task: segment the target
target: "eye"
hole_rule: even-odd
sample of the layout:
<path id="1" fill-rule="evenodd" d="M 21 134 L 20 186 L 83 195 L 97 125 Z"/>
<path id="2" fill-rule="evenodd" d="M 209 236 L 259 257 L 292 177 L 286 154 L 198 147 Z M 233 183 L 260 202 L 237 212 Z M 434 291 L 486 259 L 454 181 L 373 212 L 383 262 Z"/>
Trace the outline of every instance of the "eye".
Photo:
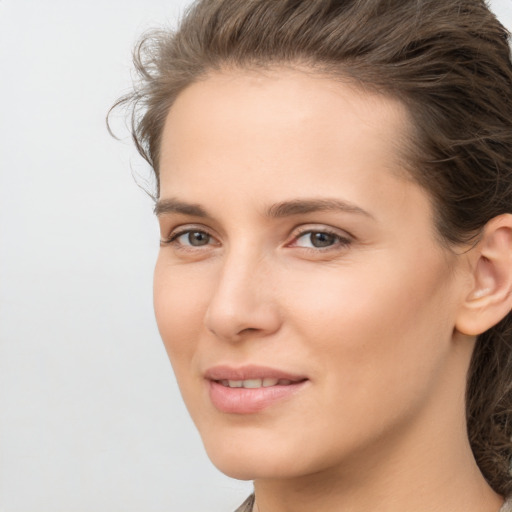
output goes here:
<path id="1" fill-rule="evenodd" d="M 338 246 L 345 246 L 350 244 L 350 240 L 330 231 L 311 230 L 300 233 L 295 239 L 293 246 L 312 249 L 323 249 Z"/>
<path id="2" fill-rule="evenodd" d="M 170 235 L 168 239 L 161 240 L 161 244 L 164 245 L 172 244 L 178 246 L 176 247 L 191 248 L 202 247 L 210 245 L 214 239 L 210 234 L 204 231 L 196 229 L 188 229 L 179 231 Z"/>
<path id="3" fill-rule="evenodd" d="M 211 240 L 211 236 L 205 232 L 199 231 L 188 231 L 177 236 L 174 240 L 178 241 L 181 245 L 188 245 L 196 247 L 208 245 Z"/>

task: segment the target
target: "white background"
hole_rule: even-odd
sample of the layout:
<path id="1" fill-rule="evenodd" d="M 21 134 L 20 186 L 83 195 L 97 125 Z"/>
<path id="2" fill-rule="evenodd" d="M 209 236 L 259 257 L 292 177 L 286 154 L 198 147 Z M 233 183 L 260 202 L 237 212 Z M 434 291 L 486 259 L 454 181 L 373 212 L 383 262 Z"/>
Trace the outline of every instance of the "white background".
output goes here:
<path id="1" fill-rule="evenodd" d="M 137 156 L 129 141 L 116 142 L 107 135 L 104 118 L 109 106 L 130 87 L 131 49 L 143 30 L 174 20 L 188 0 L 0 0 L 0 512 L 230 512 L 249 494 L 251 485 L 230 480 L 215 470 L 204 454 L 200 440 L 183 406 L 154 323 L 151 300 L 152 270 L 158 246 L 158 233 L 150 199 L 134 184 L 131 171 L 149 177 L 148 169 Z M 491 4 L 504 23 L 512 29 L 512 0 L 496 0 Z"/>

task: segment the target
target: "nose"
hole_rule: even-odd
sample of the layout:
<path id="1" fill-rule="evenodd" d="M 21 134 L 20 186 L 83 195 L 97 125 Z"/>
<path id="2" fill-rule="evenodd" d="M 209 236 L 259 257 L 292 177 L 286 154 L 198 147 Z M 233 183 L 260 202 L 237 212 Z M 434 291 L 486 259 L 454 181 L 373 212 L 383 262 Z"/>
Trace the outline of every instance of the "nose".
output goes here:
<path id="1" fill-rule="evenodd" d="M 262 337 L 270 335 L 279 330 L 281 323 L 280 315 L 275 293 L 275 287 L 273 282 L 270 262 L 266 262 L 261 259 L 251 261 L 245 256 L 233 254 L 224 263 L 221 269 L 208 307 L 205 316 L 205 324 L 209 331 L 219 338 L 232 342 L 240 341 L 248 337 Z"/>

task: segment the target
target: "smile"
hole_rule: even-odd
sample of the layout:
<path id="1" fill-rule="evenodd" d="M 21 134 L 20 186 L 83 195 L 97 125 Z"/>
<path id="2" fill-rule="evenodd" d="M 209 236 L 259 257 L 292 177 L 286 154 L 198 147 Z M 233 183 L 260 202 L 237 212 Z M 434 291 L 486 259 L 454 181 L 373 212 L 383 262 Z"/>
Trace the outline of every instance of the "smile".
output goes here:
<path id="1" fill-rule="evenodd" d="M 224 366 L 212 367 L 204 373 L 208 388 L 208 395 L 213 406 L 220 412 L 239 415 L 258 413 L 285 400 L 290 398 L 306 386 L 309 380 L 304 376 L 292 374 L 284 371 L 265 367 L 253 366 L 247 366 L 235 368 Z"/>
<path id="2" fill-rule="evenodd" d="M 275 386 L 287 386 L 293 383 L 288 379 L 266 378 L 261 379 L 233 380 L 228 380 L 224 379 L 218 382 L 226 387 L 233 388 L 240 388 L 253 389 L 270 387 Z"/>

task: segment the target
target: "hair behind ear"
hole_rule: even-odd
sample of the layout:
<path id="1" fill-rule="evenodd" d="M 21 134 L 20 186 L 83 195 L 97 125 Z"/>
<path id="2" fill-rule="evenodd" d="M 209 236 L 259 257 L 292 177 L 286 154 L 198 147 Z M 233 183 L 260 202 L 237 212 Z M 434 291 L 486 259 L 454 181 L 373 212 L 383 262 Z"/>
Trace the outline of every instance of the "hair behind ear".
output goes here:
<path id="1" fill-rule="evenodd" d="M 512 313 L 509 313 L 501 322 L 478 337 L 471 363 L 466 394 L 466 409 L 469 440 L 475 457 L 484 476 L 502 496 L 512 495 L 512 482 L 510 478 L 512 445 L 512 384 Z"/>

